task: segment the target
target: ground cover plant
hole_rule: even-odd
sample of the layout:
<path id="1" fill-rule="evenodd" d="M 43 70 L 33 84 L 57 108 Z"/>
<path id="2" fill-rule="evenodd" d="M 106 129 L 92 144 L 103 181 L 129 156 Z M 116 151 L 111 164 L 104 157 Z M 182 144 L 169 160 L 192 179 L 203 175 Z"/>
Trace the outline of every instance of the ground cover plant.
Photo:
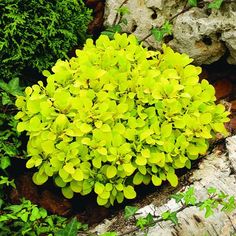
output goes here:
<path id="1" fill-rule="evenodd" d="M 58 58 L 67 58 L 67 53 L 74 47 L 83 44 L 86 37 L 87 26 L 91 19 L 91 10 L 86 8 L 82 0 L 75 1 L 73 0 L 49 0 L 3 0 L 0 3 L 1 14 L 0 12 L 0 55 L 1 67 L 0 72 L 1 80 L 4 79 L 9 82 L 12 78 L 21 77 L 25 70 L 32 70 L 41 71 L 52 66 Z"/>
<path id="2" fill-rule="evenodd" d="M 71 221 L 66 218 L 56 215 L 50 215 L 45 209 L 33 204 L 28 200 L 22 199 L 20 204 L 16 205 L 8 205 L 3 208 L 2 211 L 3 212 L 0 216 L 0 229 L 1 227 L 0 236 L 15 235 L 25 235 L 30 236 L 47 235 L 49 236 L 56 235 L 54 236 L 77 235 L 79 232 L 87 229 L 87 225 L 83 224 L 79 222 L 74 217 Z"/>
<path id="3" fill-rule="evenodd" d="M 139 44 L 134 35 L 116 34 L 113 41 L 103 34 L 95 43 L 89 38 L 82 50 L 76 50 L 76 56 L 68 61 L 58 61 L 52 69 L 53 75 L 48 71 L 43 71 L 48 80 L 46 86 L 40 81 L 31 87 L 26 87 L 24 96 L 18 96 L 16 102 L 19 111 L 15 118 L 19 120 L 17 128 L 19 132 L 26 131 L 29 138 L 27 149 L 28 155 L 27 168 L 37 167 L 32 180 L 39 185 L 44 184 L 51 176 L 54 180 L 56 185 L 62 188 L 62 192 L 66 198 L 72 198 L 75 192 L 85 196 L 93 191 L 97 194 L 97 203 L 101 205 L 110 206 L 116 201 L 120 204 L 125 198 L 130 199 L 136 198 L 135 185 L 152 183 L 156 186 L 161 185 L 163 181 L 168 180 L 173 187 L 179 183 L 174 169 L 186 167 L 191 168 L 191 161 L 196 159 L 207 151 L 209 144 L 208 140 L 214 138 L 218 132 L 227 135 L 224 125 L 229 114 L 221 104 L 215 104 L 215 90 L 206 80 L 199 81 L 200 68 L 189 64 L 193 61 L 187 55 L 174 52 L 169 47 L 163 46 L 163 52 L 148 51 Z"/>

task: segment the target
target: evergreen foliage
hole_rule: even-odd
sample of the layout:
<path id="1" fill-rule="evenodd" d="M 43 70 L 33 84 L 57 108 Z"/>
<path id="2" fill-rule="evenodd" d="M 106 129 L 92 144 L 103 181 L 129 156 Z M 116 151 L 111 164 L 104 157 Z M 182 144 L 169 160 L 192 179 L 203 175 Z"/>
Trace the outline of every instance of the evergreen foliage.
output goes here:
<path id="1" fill-rule="evenodd" d="M 85 41 L 87 26 L 91 18 L 91 11 L 86 8 L 82 0 L 0 0 L 0 62 L 1 60 L 0 75 L 1 79 L 5 79 L 6 82 L 13 78 L 21 76 L 22 72 L 25 68 L 41 71 L 44 69 L 48 69 L 55 63 L 58 58 L 67 58 L 67 54 L 74 46 L 81 45 Z"/>

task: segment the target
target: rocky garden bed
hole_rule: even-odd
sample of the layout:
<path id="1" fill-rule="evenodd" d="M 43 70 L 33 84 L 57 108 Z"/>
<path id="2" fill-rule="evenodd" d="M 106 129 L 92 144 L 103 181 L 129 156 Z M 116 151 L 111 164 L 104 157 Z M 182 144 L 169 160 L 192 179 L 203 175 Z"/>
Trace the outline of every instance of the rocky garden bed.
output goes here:
<path id="1" fill-rule="evenodd" d="M 0 169 L 1 173 L 0 190 L 0 235 L 63 235 L 102 235 L 106 236 L 127 235 L 187 235 L 221 235 L 230 236 L 236 233 L 236 213 L 235 209 L 236 183 L 236 94 L 236 3 L 232 1 L 190 1 L 129 0 L 121 1 L 85 0 L 80 7 L 68 0 L 64 0 L 62 5 L 42 3 L 45 1 L 30 1 L 37 11 L 51 12 L 43 17 L 36 15 L 41 23 L 31 19 L 35 32 L 29 33 L 30 24 L 24 28 L 29 20 L 25 3 L 10 4 L 6 1 L 0 5 L 4 10 L 2 14 L 2 33 L 4 39 L 0 45 L 0 57 L 4 65 L 1 70 L 0 92 L 2 99 L 0 115 L 0 152 L 1 156 Z M 107 143 L 99 147 L 88 144 L 83 138 L 82 144 L 89 146 L 88 151 L 92 158 L 84 159 L 88 153 L 84 157 L 78 153 L 74 160 L 81 158 L 81 162 L 91 163 L 95 172 L 107 177 L 92 177 L 101 183 L 114 185 L 122 183 L 127 190 L 119 190 L 124 196 L 121 201 L 114 192 L 115 200 L 97 197 L 99 190 L 95 188 L 87 193 L 84 186 L 77 186 L 68 191 L 65 186 L 74 181 L 66 175 L 74 173 L 74 168 L 80 168 L 77 162 L 66 174 L 65 180 L 59 173 L 60 181 L 55 182 L 56 172 L 45 171 L 48 181 L 42 181 L 43 176 L 33 177 L 41 164 L 29 164 L 28 159 L 36 154 L 46 162 L 52 154 L 51 150 L 45 155 L 48 146 L 36 153 L 37 143 L 29 142 L 29 138 L 41 135 L 38 129 L 44 118 L 35 127 L 32 122 L 19 128 L 19 122 L 25 122 L 36 114 L 46 114 L 41 112 L 47 104 L 41 105 L 41 110 L 36 112 L 27 112 L 40 100 L 36 97 L 31 97 L 38 88 L 32 86 L 41 80 L 39 96 L 43 97 L 44 90 L 49 102 L 55 103 L 51 88 L 47 87 L 51 78 L 56 88 L 67 88 L 70 75 L 66 74 L 70 69 L 76 71 L 76 65 L 80 71 L 70 83 L 74 90 L 69 89 L 73 99 L 83 97 L 77 87 L 98 92 L 97 87 L 102 80 L 103 75 L 111 69 L 99 60 L 100 51 L 83 54 L 83 46 L 86 39 L 91 38 L 95 41 L 103 34 L 113 38 L 116 33 L 130 35 L 134 34 L 144 47 L 152 51 L 145 59 L 138 70 L 139 76 L 157 78 L 152 74 L 144 73 L 145 69 L 154 71 L 152 61 L 156 61 L 155 52 L 162 51 L 163 42 L 175 51 L 189 55 L 193 60 L 193 66 L 202 66 L 202 71 L 199 75 L 199 84 L 208 81 L 215 89 L 215 104 L 223 104 L 230 120 L 226 122 L 219 120 L 227 129 L 229 138 L 222 134 L 223 129 L 212 128 L 209 134 L 203 135 L 205 140 L 210 139 L 208 151 L 197 152 L 196 158 L 192 157 L 192 165 L 190 171 L 187 164 L 175 169 L 179 180 L 178 185 L 174 183 L 176 177 L 170 178 L 161 185 L 156 182 L 160 180 L 160 174 L 155 182 L 150 176 L 161 172 L 164 167 L 148 163 L 153 168 L 149 174 L 143 173 L 138 155 L 153 146 L 153 139 L 146 142 L 146 136 L 139 150 L 129 136 L 125 136 L 125 142 L 132 146 L 132 156 L 130 162 L 135 170 L 118 169 L 123 163 L 102 159 L 103 165 L 110 165 L 103 173 L 102 166 L 93 162 L 96 157 L 93 150 L 98 150 L 100 156 L 109 156 Z M 107 63 L 112 63 L 112 59 L 116 58 L 115 68 L 123 71 L 116 74 L 112 72 L 114 78 L 121 78 L 117 85 L 118 97 L 112 97 L 117 103 L 112 109 L 125 101 L 122 96 L 126 96 L 121 85 L 127 81 L 122 76 L 126 70 L 127 62 L 122 61 L 123 53 L 120 58 L 111 49 L 106 51 Z M 195 190 L 196 202 L 177 202 L 169 198 L 174 194 L 185 199 L 182 194 L 190 189 Z M 149 105 L 137 89 L 137 95 L 130 94 L 130 107 L 143 104 L 143 109 L 147 109 Z M 132 172 L 148 176 L 150 184 L 133 183 Z M 51 70 L 57 59 L 67 60 L 76 56 L 85 59 L 76 63 L 71 59 L 71 65 L 61 64 Z M 165 69 L 176 69 L 180 78 L 186 76 L 182 71 L 187 65 L 177 67 L 178 60 L 165 67 Z M 67 108 L 60 109 L 65 105 L 53 105 L 56 110 L 47 114 L 48 119 L 56 112 L 63 116 L 69 114 Z M 78 123 L 86 119 L 77 116 L 73 113 L 63 125 L 62 131 L 58 131 L 58 127 L 50 128 L 50 132 L 55 128 L 56 132 L 64 132 L 66 122 L 73 123 L 74 116 Z M 72 20 L 60 28 L 62 11 L 66 7 Z M 128 127 L 125 111 L 118 114 L 114 121 Z M 131 68 L 135 68 L 141 60 L 136 58 L 132 53 L 126 57 L 131 58 Z M 91 79 L 85 75 L 100 63 L 102 64 L 97 76 L 90 72 Z M 69 135 L 68 145 L 79 140 L 80 135 L 74 133 Z M 95 111 L 96 118 L 88 123 L 94 130 L 101 127 L 95 122 L 100 118 Z M 106 36 L 97 47 L 111 47 Z M 110 108 L 104 108 L 101 117 L 103 123 L 114 128 L 103 116 Z M 83 137 L 90 139 L 95 136 L 92 130 L 83 132 Z M 174 128 L 174 121 L 171 116 L 162 120 L 166 126 L 169 121 Z M 105 93 L 92 102 L 101 106 Z M 88 105 L 84 107 L 75 106 L 76 112 L 81 115 Z M 87 81 L 80 84 L 74 81 L 80 76 Z M 119 47 L 124 51 L 122 44 L 127 38 L 119 38 Z M 18 96 L 28 96 L 24 106 Z M 115 167 L 115 175 L 107 171 L 110 166 Z M 146 85 L 138 80 L 133 85 L 139 87 Z M 172 73 L 167 83 L 172 83 L 176 78 Z M 142 117 L 129 108 L 135 119 Z M 169 150 L 160 148 L 157 152 L 168 154 Z M 35 89 L 26 91 L 23 95 L 23 90 L 27 85 Z M 60 79 L 53 79 L 51 73 L 59 74 Z M 129 219 L 125 216 L 128 210 L 133 211 Z M 126 181 L 117 183 L 116 175 Z M 210 97 L 205 106 L 211 104 L 214 99 Z M 54 146 L 59 143 L 61 138 L 59 133 Z M 168 168 L 163 173 L 168 174 L 172 164 L 168 164 Z M 156 137 L 159 149 L 162 139 Z M 173 132 L 179 129 L 184 133 L 184 129 L 176 126 Z M 196 97 L 188 89 L 192 97 L 191 103 Z M 111 85 L 110 80 L 106 79 L 105 85 Z M 14 117 L 20 111 L 24 113 L 18 114 L 18 122 Z M 127 94 L 133 91 L 130 84 Z M 164 218 L 162 212 L 170 212 Z M 49 135 L 41 142 L 50 140 Z M 49 218 L 51 214 L 59 216 L 54 218 Z M 48 27 L 46 31 L 42 30 L 41 26 Z M 83 18 L 76 18 L 75 12 Z M 93 48 L 88 42 L 87 49 Z M 135 41 L 130 37 L 130 45 Z M 164 65 L 159 71 L 164 73 Z M 33 203 L 43 208 L 33 207 Z M 198 76 L 196 71 L 191 77 Z M 163 127 L 161 134 L 166 135 Z M 80 153 L 85 152 L 78 146 Z M 79 99 L 72 102 L 79 104 Z M 133 185 L 136 192 L 134 198 Z M 83 225 L 88 224 L 89 230 Z M 28 100 L 34 100 L 31 105 Z M 41 131 L 48 130 L 46 126 Z M 168 99 L 167 93 L 163 98 Z M 63 98 L 59 103 L 64 104 Z M 144 94 L 150 93 L 146 89 Z M 146 69 L 149 62 L 151 66 Z M 155 114 L 163 117 L 161 113 Z M 66 68 L 66 72 L 60 73 Z M 125 74 L 130 78 L 131 74 Z M 133 98 L 135 105 L 131 102 Z"/>

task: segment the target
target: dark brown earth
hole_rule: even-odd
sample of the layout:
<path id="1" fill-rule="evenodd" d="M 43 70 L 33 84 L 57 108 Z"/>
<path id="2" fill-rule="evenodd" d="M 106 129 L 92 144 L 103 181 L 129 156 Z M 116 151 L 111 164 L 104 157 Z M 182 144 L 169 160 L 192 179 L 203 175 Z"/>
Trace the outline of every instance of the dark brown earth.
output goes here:
<path id="1" fill-rule="evenodd" d="M 56 188 L 52 182 L 50 182 L 40 187 L 35 185 L 32 181 L 32 173 L 25 168 L 25 161 L 16 159 L 14 162 L 18 166 L 18 170 L 12 170 L 12 175 L 15 179 L 17 188 L 12 191 L 9 195 L 10 201 L 13 203 L 19 203 L 20 198 L 24 197 L 41 206 L 48 210 L 49 212 L 63 216 L 69 217 L 76 215 L 79 220 L 90 225 L 96 224 L 100 222 L 105 218 L 109 217 L 127 204 L 133 202 L 124 202 L 124 204 L 108 209 L 103 207 L 99 207 L 96 203 L 96 197 L 92 195 L 84 197 L 80 196 L 76 196 L 71 200 L 65 199 L 58 188 Z M 199 78 L 206 79 L 215 87 L 216 91 L 217 102 L 223 102 L 231 112 L 230 121 L 226 126 L 231 133 L 235 133 L 236 129 L 236 66 L 232 66 L 227 64 L 224 58 L 222 60 L 207 66 L 203 66 L 203 71 Z M 93 14 L 94 18 L 89 27 L 89 33 L 97 38 L 103 29 L 103 20 L 105 0 L 85 0 L 86 5 L 93 9 Z M 138 198 L 135 202 L 144 200 L 151 193 L 158 190 L 157 188 L 152 186 L 140 186 L 138 190 Z M 187 172 L 184 170 L 178 174 L 182 175 Z M 171 188 L 167 184 L 163 187 Z"/>

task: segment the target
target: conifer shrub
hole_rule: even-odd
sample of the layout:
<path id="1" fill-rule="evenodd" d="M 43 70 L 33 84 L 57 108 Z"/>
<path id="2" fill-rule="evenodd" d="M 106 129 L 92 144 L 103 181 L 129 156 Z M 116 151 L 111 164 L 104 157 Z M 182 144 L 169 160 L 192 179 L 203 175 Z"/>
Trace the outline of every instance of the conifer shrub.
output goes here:
<path id="1" fill-rule="evenodd" d="M 206 80 L 199 81 L 199 74 L 202 68 L 189 64 L 193 61 L 187 55 L 174 52 L 170 47 L 163 46 L 163 53 L 159 52 L 149 51 L 137 42 L 134 35 L 116 34 L 113 41 L 103 34 L 94 44 L 92 40 L 88 39 L 83 49 L 76 51 L 76 56 L 68 61 L 59 60 L 52 69 L 53 75 L 48 71 L 43 71 L 48 80 L 46 86 L 41 82 L 25 89 L 25 95 L 17 98 L 16 105 L 20 111 L 16 116 L 19 121 L 17 128 L 19 132 L 27 131 L 29 138 L 27 149 L 28 155 L 27 168 L 37 167 L 32 180 L 39 185 L 44 184 L 51 176 L 66 198 L 72 198 L 74 193 L 86 195 L 93 191 L 97 194 L 97 204 L 106 206 L 113 205 L 116 200 L 120 204 L 124 198 L 131 199 L 136 198 L 135 185 L 151 183 L 158 187 L 165 179 L 173 186 L 177 186 L 178 180 L 174 169 L 191 167 L 191 161 L 206 153 L 209 145 L 209 139 L 213 139 L 218 132 L 227 135 L 223 122 L 228 121 L 228 114 L 222 104 L 215 104 L 215 90 Z"/>
<path id="2" fill-rule="evenodd" d="M 51 68 L 55 63 L 58 58 L 67 59 L 67 54 L 74 46 L 81 45 L 84 43 L 86 35 L 87 26 L 91 18 L 91 11 L 86 8 L 82 0 L 0 0 L 0 59 L 1 63 L 0 72 L 0 77 L 6 81 L 10 81 L 10 79 L 21 76 L 22 72 L 25 68 L 34 69 L 38 71 Z"/>

